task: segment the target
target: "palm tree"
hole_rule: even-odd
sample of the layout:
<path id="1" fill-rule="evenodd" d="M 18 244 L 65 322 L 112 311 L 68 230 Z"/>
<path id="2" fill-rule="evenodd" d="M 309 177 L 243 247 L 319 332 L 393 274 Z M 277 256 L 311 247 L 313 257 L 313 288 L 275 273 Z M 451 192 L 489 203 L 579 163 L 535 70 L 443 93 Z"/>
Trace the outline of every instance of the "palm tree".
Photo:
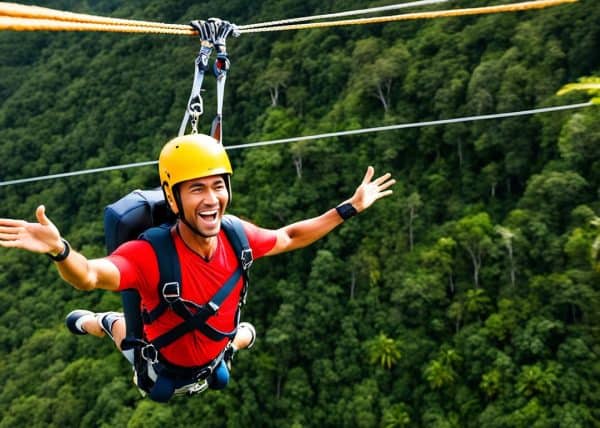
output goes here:
<path id="1" fill-rule="evenodd" d="M 556 385 L 558 381 L 557 368 L 551 365 L 544 371 L 539 363 L 532 366 L 524 366 L 517 380 L 517 391 L 528 397 L 538 394 L 547 395 L 552 395 L 556 390 Z"/>
<path id="2" fill-rule="evenodd" d="M 442 361 L 436 360 L 432 360 L 425 369 L 424 374 L 425 378 L 430 385 L 434 389 L 439 389 L 447 385 L 453 384 L 456 379 L 456 374 L 450 365 L 445 365 Z"/>
<path id="3" fill-rule="evenodd" d="M 406 406 L 402 403 L 393 405 L 389 408 L 384 410 L 382 420 L 382 426 L 385 428 L 402 428 L 410 426 L 411 420 L 406 408 Z"/>
<path id="4" fill-rule="evenodd" d="M 595 104 L 600 104 L 600 78 L 596 77 L 583 77 L 579 79 L 579 83 L 572 83 L 564 85 L 557 93 L 557 95 L 563 95 L 570 92 L 575 91 L 586 91 L 588 95 L 592 96 L 591 102 Z"/>
<path id="5" fill-rule="evenodd" d="M 382 367 L 389 370 L 392 366 L 396 364 L 402 355 L 397 341 L 388 337 L 383 333 L 380 334 L 366 343 L 367 352 L 369 357 L 369 361 L 373 364 L 379 363 Z"/>

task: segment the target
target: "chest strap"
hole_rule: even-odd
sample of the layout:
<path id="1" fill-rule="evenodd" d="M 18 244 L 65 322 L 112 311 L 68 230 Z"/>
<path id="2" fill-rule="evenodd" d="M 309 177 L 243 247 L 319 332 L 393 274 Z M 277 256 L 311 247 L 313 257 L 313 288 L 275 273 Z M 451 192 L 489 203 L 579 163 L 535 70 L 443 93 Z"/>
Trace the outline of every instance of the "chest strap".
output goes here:
<path id="1" fill-rule="evenodd" d="M 168 309 L 172 310 L 184 321 L 180 324 L 151 341 L 156 349 L 163 348 L 193 330 L 197 330 L 212 340 L 219 341 L 225 338 L 232 339 L 236 333 L 240 315 L 239 306 L 236 316 L 235 323 L 236 328 L 229 332 L 225 332 L 215 329 L 205 322 L 217 312 L 224 301 L 231 293 L 242 276 L 244 276 L 244 295 L 245 291 L 246 275 L 244 271 L 245 263 L 238 263 L 238 267 L 212 298 L 205 304 L 197 304 L 181 297 L 181 269 L 175 246 L 168 225 L 149 229 L 141 237 L 151 243 L 155 251 L 158 260 L 160 276 L 159 285 L 160 304 L 151 311 L 142 311 L 142 319 L 145 324 L 152 323 Z"/>

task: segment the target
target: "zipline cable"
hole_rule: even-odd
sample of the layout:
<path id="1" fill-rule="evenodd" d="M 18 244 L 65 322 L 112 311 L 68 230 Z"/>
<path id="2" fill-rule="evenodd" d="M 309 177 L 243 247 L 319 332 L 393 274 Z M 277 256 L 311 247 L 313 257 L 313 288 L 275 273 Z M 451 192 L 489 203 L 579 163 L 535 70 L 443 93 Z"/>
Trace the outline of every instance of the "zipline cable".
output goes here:
<path id="1" fill-rule="evenodd" d="M 71 21 L 53 18 L 49 19 L 39 19 L 27 17 L 17 16 L 17 12 L 10 12 L 12 3 L 0 3 L 6 11 L 0 10 L 0 30 L 27 31 L 96 31 L 134 33 L 154 33 L 192 36 L 198 33 L 189 25 L 162 24 L 144 21 L 124 20 L 109 18 L 105 18 L 109 22 L 88 22 L 85 17 L 90 15 L 83 15 L 79 17 L 80 21 Z M 328 21 L 312 23 L 281 25 L 266 27 L 241 29 L 239 33 L 251 33 L 327 27 L 350 25 L 359 25 L 410 20 L 464 16 L 532 10 L 541 9 L 568 3 L 574 3 L 579 0 L 538 0 L 495 6 L 415 13 L 348 20 Z M 55 11 L 60 14 L 65 12 Z"/>
<path id="2" fill-rule="evenodd" d="M 7 17 L 0 17 L 0 30 L 25 31 L 79 31 L 125 33 L 152 34 L 184 35 L 191 36 L 197 36 L 197 33 L 190 27 L 184 30 L 170 28 L 166 28 L 128 25 L 111 25 L 95 23 L 73 22 L 67 22 L 50 20 L 17 18 Z"/>
<path id="3" fill-rule="evenodd" d="M 504 5 L 473 8 L 424 12 L 419 12 L 397 15 L 347 20 L 330 21 L 311 23 L 284 25 L 260 28 L 254 28 L 240 29 L 240 33 L 251 33 L 321 28 L 338 26 L 357 25 L 424 19 L 465 16 L 511 12 L 516 12 L 537 9 L 541 9 L 568 3 L 574 3 L 579 0 L 538 0 Z"/>
<path id="4" fill-rule="evenodd" d="M 107 17 L 63 11 L 37 6 L 21 5 L 22 4 L 0 2 L 0 16 L 18 18 L 44 20 L 52 20 L 66 22 L 91 23 L 113 25 L 120 25 L 140 27 L 166 28 L 170 29 L 187 30 L 191 29 L 190 25 L 171 24 L 158 22 L 144 21 Z"/>
<path id="5" fill-rule="evenodd" d="M 181 30 L 188 30 L 189 26 L 185 25 L 161 23 L 146 21 L 140 21 L 107 17 L 62 11 L 43 7 L 0 2 L 0 16 L 17 18 L 51 20 L 67 22 L 94 23 L 113 25 L 121 25 L 143 27 L 167 28 Z M 252 24 L 241 26 L 239 28 L 254 28 L 293 23 L 321 19 L 327 19 L 338 17 L 374 13 L 405 8 L 416 7 L 446 2 L 450 0 L 422 0 L 410 2 L 364 9 L 295 18 Z"/>
<path id="6" fill-rule="evenodd" d="M 279 144 L 344 136 L 404 129 L 442 125 L 483 120 L 507 118 L 565 110 L 582 108 L 592 106 L 592 102 L 573 104 L 520 111 L 485 115 L 470 116 L 430 121 L 418 122 L 352 130 L 328 133 L 306 136 L 294 137 L 268 141 L 227 146 L 226 149 L 230 150 Z"/>
<path id="7" fill-rule="evenodd" d="M 240 30 L 245 29 L 274 26 L 320 19 L 327 19 L 346 16 L 351 16 L 381 12 L 405 8 L 416 7 L 448 2 L 450 0 L 423 0 L 419 1 L 416 1 L 385 6 L 356 10 L 341 12 L 310 16 L 258 23 L 239 26 Z"/>
<path id="8" fill-rule="evenodd" d="M 433 121 L 418 122 L 352 130 L 289 138 L 235 145 L 225 147 L 226 150 L 231 150 L 290 143 L 295 142 L 369 133 L 412 128 L 442 125 L 474 121 L 506 118 L 575 109 L 584 108 L 594 105 L 591 101 L 585 103 L 581 103 L 512 112 L 444 119 Z M 0 182 L 0 187 L 31 182 L 89 174 L 101 172 L 126 169 L 158 164 L 158 161 L 145 161 L 142 162 L 84 170 L 11 180 Z"/>

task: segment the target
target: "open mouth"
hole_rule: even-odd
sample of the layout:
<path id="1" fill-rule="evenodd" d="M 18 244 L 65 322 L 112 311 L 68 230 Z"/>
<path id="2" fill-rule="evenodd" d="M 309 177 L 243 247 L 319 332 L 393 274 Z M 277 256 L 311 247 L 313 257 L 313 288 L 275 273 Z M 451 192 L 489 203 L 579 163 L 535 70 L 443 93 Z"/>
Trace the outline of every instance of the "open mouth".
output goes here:
<path id="1" fill-rule="evenodd" d="M 217 219 L 218 213 L 215 209 L 215 211 L 210 211 L 199 213 L 199 217 L 205 222 L 210 223 L 215 223 Z"/>

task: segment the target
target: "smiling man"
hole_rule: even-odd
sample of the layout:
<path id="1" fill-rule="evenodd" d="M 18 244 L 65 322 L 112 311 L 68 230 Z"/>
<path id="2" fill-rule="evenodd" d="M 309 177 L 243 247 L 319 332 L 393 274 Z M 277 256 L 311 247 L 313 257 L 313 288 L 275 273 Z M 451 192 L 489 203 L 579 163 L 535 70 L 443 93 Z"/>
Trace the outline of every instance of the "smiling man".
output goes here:
<path id="1" fill-rule="evenodd" d="M 148 362 L 150 371 L 155 371 L 152 385 L 145 390 L 157 401 L 167 401 L 176 390 L 193 391 L 200 378 L 210 387 L 217 389 L 225 387 L 229 378 L 228 363 L 233 352 L 251 346 L 257 334 L 250 323 L 238 323 L 240 301 L 243 295 L 244 280 L 234 276 L 240 262 L 222 226 L 226 209 L 232 199 L 231 182 L 232 169 L 224 147 L 213 138 L 203 135 L 188 135 L 174 138 L 164 146 L 159 156 L 159 172 L 162 188 L 169 207 L 177 217 L 175 224 L 165 231 L 173 245 L 181 272 L 181 288 L 177 282 L 177 298 L 196 313 L 202 305 L 207 306 L 233 276 L 231 291 L 203 325 L 185 332 L 161 347 L 152 355 L 142 355 Z M 157 255 L 153 246 L 146 238 L 126 242 L 107 257 L 92 260 L 73 250 L 46 215 L 41 205 L 36 212 L 37 222 L 33 223 L 22 220 L 0 219 L 0 246 L 19 248 L 48 255 L 55 263 L 62 278 L 79 290 L 102 289 L 116 291 L 135 289 L 140 295 L 142 308 L 148 315 L 144 325 L 144 343 L 155 343 L 182 324 L 182 315 L 171 302 L 164 310 L 158 311 L 171 283 L 162 283 Z M 320 239 L 344 221 L 371 206 L 375 201 L 392 193 L 390 188 L 395 182 L 388 173 L 373 180 L 374 170 L 368 166 L 365 176 L 351 198 L 319 216 L 294 223 L 275 230 L 266 229 L 238 219 L 254 259 L 304 247 Z M 126 331 L 125 319 L 122 314 L 114 312 L 98 313 L 76 309 L 67 316 L 67 326 L 74 334 L 109 335 L 120 350 Z M 123 351 L 131 363 L 136 361 L 132 352 Z M 162 287 L 162 295 L 157 291 Z"/>

